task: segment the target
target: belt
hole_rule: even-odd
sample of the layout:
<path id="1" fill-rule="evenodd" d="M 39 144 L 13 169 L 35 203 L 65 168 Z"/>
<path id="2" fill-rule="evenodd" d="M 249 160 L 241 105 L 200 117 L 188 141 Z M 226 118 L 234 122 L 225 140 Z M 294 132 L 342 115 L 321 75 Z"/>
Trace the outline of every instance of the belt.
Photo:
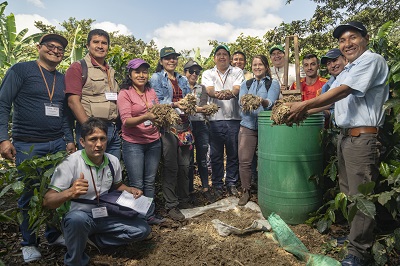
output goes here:
<path id="1" fill-rule="evenodd" d="M 379 130 L 378 129 L 377 127 L 357 127 L 353 128 L 341 128 L 340 131 L 342 135 L 346 136 L 359 137 L 361 133 L 362 134 L 377 134 Z"/>

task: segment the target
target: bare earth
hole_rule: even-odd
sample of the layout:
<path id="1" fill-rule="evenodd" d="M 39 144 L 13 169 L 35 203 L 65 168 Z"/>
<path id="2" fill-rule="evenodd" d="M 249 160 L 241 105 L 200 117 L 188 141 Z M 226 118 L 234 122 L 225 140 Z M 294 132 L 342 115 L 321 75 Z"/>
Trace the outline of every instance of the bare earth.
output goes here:
<path id="1" fill-rule="evenodd" d="M 246 228 L 255 220 L 259 219 L 256 213 L 247 208 L 238 208 L 238 209 L 225 212 L 211 210 L 200 216 L 189 219 L 183 223 L 178 223 L 168 219 L 162 226 L 154 226 L 150 239 L 142 242 L 120 247 L 106 249 L 100 251 L 89 245 L 86 250 L 91 258 L 90 265 L 172 265 L 176 266 L 183 265 L 261 265 L 265 264 L 272 265 L 306 265 L 291 254 L 285 251 L 272 239 L 271 234 L 261 232 L 257 232 L 242 236 L 231 235 L 226 237 L 219 236 L 210 220 L 218 219 L 225 223 L 241 228 Z M 0 229 L 0 250 L 1 260 L 7 265 L 24 265 L 20 248 L 20 235 L 18 231 L 18 226 L 2 223 Z M 320 234 L 315 230 L 306 225 L 290 226 L 294 232 L 312 253 L 322 254 L 321 245 L 329 240 L 330 236 Z M 28 265 L 63 265 L 64 247 L 52 247 L 42 240 L 40 247 L 42 254 L 42 259 Z M 257 201 L 254 195 L 251 200 Z"/>

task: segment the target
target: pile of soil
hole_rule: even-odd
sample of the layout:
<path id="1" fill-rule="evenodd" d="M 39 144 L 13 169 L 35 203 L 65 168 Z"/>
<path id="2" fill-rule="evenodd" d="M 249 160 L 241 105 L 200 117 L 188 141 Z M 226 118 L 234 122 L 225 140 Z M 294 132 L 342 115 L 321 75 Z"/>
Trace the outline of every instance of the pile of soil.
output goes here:
<path id="1" fill-rule="evenodd" d="M 205 265 L 259 265 L 263 264 L 278 265 L 306 265 L 291 254 L 284 251 L 268 233 L 258 232 L 240 236 L 232 235 L 225 237 L 219 236 L 211 221 L 216 219 L 239 228 L 245 228 L 251 225 L 252 221 L 259 219 L 256 212 L 244 207 L 224 212 L 211 210 L 200 216 L 188 219 L 182 224 L 169 219 L 160 226 L 153 226 L 151 236 L 148 240 L 120 247 L 108 248 L 100 251 L 93 247 L 88 245 L 86 251 L 91 258 L 90 265 Z M 17 225 L 2 223 L 0 227 L 0 248 L 1 260 L 7 265 L 22 265 L 23 263 L 20 247 L 21 240 Z M 321 235 L 315 230 L 306 225 L 297 225 L 290 227 L 311 252 L 321 254 L 321 246 L 331 238 L 327 235 Z M 29 265 L 63 265 L 63 257 L 66 251 L 65 247 L 51 247 L 43 240 L 39 246 L 42 253 L 42 259 Z M 11 201 L 11 205 L 16 203 Z"/>

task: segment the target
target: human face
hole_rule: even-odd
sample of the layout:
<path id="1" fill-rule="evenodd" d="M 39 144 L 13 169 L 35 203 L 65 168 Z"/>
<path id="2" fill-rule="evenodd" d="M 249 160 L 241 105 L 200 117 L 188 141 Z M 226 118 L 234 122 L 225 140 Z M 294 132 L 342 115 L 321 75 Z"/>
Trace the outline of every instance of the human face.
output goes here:
<path id="1" fill-rule="evenodd" d="M 241 54 L 237 54 L 233 55 L 232 61 L 232 65 L 240 68 L 243 70 L 245 67 L 246 62 L 244 56 Z"/>
<path id="2" fill-rule="evenodd" d="M 262 59 L 256 58 L 254 58 L 252 64 L 252 71 L 256 79 L 259 80 L 265 77 L 267 72 L 267 68 L 266 67 L 261 60 Z"/>
<path id="3" fill-rule="evenodd" d="M 85 150 L 88 157 L 94 164 L 99 165 L 102 163 L 105 150 L 106 150 L 107 142 L 107 137 L 106 132 L 98 128 L 94 128 L 93 132 L 85 137 L 84 139 L 80 137 L 80 142 L 82 146 Z"/>
<path id="4" fill-rule="evenodd" d="M 340 36 L 339 41 L 339 48 L 341 52 L 346 58 L 350 63 L 351 63 L 361 56 L 367 49 L 368 44 L 369 40 L 369 36 L 367 34 L 364 38 L 362 35 L 359 31 L 352 29 L 348 29 Z"/>
<path id="5" fill-rule="evenodd" d="M 317 58 L 313 57 L 314 58 L 307 59 L 303 59 L 303 68 L 305 72 L 307 77 L 312 78 L 316 78 L 318 75 L 319 64 Z"/>
<path id="6" fill-rule="evenodd" d="M 147 67 L 142 65 L 138 68 L 131 71 L 130 76 L 131 79 L 134 86 L 140 89 L 144 89 L 145 84 L 148 82 L 148 69 Z"/>
<path id="7" fill-rule="evenodd" d="M 272 65 L 279 68 L 284 66 L 284 58 L 285 54 L 281 51 L 279 50 L 275 50 L 270 54 L 271 60 Z"/>
<path id="8" fill-rule="evenodd" d="M 61 51 L 57 47 L 62 47 L 61 43 L 60 43 L 56 41 L 46 41 L 48 42 L 38 45 L 39 59 L 44 62 L 51 65 L 55 66 L 59 64 L 62 60 L 63 59 L 64 51 L 65 50 Z"/>
<path id="9" fill-rule="evenodd" d="M 177 66 L 178 62 L 178 58 L 176 54 L 173 54 L 166 56 L 161 59 L 160 62 L 166 72 L 170 72 L 170 73 L 174 72 Z"/>
<path id="10" fill-rule="evenodd" d="M 330 74 L 335 77 L 339 75 L 343 70 L 347 62 L 346 58 L 344 56 L 340 55 L 339 57 L 331 59 L 328 59 L 326 65 L 327 65 L 327 69 Z"/>
<path id="11" fill-rule="evenodd" d="M 190 85 L 195 85 L 198 79 L 200 72 L 200 68 L 195 66 L 193 67 L 192 67 L 187 70 L 186 69 L 185 76 L 186 76 L 188 80 Z M 192 74 L 190 73 L 191 71 L 192 73 Z"/>
<path id="12" fill-rule="evenodd" d="M 109 44 L 106 37 L 104 36 L 97 35 L 93 35 L 88 46 L 87 47 L 91 56 L 98 61 L 103 61 L 107 55 L 109 47 Z"/>
<path id="13" fill-rule="evenodd" d="M 214 61 L 219 71 L 224 71 L 228 69 L 230 62 L 230 57 L 228 52 L 224 49 L 219 49 L 214 56 Z"/>

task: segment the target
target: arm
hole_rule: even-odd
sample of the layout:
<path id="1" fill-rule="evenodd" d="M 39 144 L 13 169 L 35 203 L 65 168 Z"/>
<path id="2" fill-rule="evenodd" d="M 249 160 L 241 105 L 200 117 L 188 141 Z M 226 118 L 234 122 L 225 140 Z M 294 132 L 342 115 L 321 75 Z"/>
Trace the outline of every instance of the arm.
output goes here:
<path id="1" fill-rule="evenodd" d="M 80 95 L 76 95 L 72 94 L 68 96 L 68 105 L 69 107 L 72 111 L 77 121 L 81 124 L 88 120 L 88 117 L 85 111 L 81 102 L 81 97 Z"/>
<path id="2" fill-rule="evenodd" d="M 280 86 L 278 81 L 274 79 L 272 79 L 272 82 L 270 87 L 267 93 L 267 98 L 262 100 L 262 106 L 264 107 L 264 111 L 265 110 L 271 109 L 274 104 L 278 99 L 280 94 Z M 266 82 L 266 80 L 263 81 Z"/>
<path id="3" fill-rule="evenodd" d="M 66 147 L 66 152 L 70 154 L 76 151 L 75 143 L 74 141 L 72 129 L 73 127 L 73 116 L 70 109 L 68 108 L 67 99 L 64 99 L 63 105 L 63 126 L 64 136 L 67 144 Z"/>
<path id="4" fill-rule="evenodd" d="M 120 183 L 114 188 L 120 191 L 124 191 L 124 190 L 132 194 L 133 194 L 134 198 L 136 199 L 143 195 L 143 191 L 142 191 L 138 189 L 133 187 L 129 187 L 122 183 Z"/>
<path id="5" fill-rule="evenodd" d="M 8 132 L 8 127 L 11 109 L 14 100 L 17 95 L 23 84 L 22 78 L 15 72 L 13 67 L 7 71 L 0 88 L 0 153 L 2 157 L 6 159 L 15 160 L 16 151 L 12 143 L 10 142 Z"/>
<path id="6" fill-rule="evenodd" d="M 72 199 L 75 199 L 87 193 L 89 187 L 88 182 L 84 177 L 83 173 L 81 173 L 79 179 L 75 180 L 73 184 L 70 188 L 65 190 L 61 192 L 57 192 L 57 191 L 50 188 L 46 193 L 44 197 L 43 204 L 43 206 L 49 209 L 55 209 L 59 207 L 64 203 Z"/>
<path id="7" fill-rule="evenodd" d="M 287 103 L 285 104 L 291 107 L 290 111 L 290 115 L 288 121 L 296 122 L 297 121 L 301 121 L 304 116 L 308 110 L 316 108 L 324 107 L 324 106 L 333 104 L 333 103 L 342 99 L 348 96 L 352 92 L 352 88 L 346 85 L 341 85 L 337 87 L 332 89 L 327 92 L 315 98 L 305 101 L 301 102 Z"/>

